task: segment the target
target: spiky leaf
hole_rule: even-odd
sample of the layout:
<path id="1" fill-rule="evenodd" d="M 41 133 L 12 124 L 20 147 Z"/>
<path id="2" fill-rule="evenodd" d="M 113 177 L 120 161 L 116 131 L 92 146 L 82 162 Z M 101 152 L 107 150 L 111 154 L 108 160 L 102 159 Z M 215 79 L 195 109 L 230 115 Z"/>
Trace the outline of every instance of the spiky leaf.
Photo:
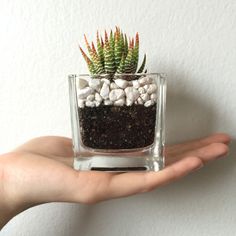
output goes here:
<path id="1" fill-rule="evenodd" d="M 141 65 L 137 72 L 138 73 L 142 73 L 144 69 L 146 62 L 146 54 L 145 54 Z"/>
<path id="2" fill-rule="evenodd" d="M 105 73 L 110 74 L 114 74 L 116 70 L 115 65 L 114 55 L 111 47 L 109 43 L 108 38 L 106 31 L 105 32 L 105 37 L 104 54 L 104 63 Z"/>
<path id="3" fill-rule="evenodd" d="M 85 60 L 87 64 L 89 71 L 91 74 L 95 74 L 96 72 L 94 66 L 92 62 L 80 46 L 79 47 L 83 57 Z"/>
<path id="4" fill-rule="evenodd" d="M 102 43 L 101 43 L 99 38 L 99 34 L 97 31 L 97 47 L 98 55 L 100 59 L 102 65 L 104 68 L 104 56 Z"/>
<path id="5" fill-rule="evenodd" d="M 125 73 L 125 58 L 124 53 L 121 58 L 120 63 L 117 69 L 117 73 L 120 74 Z"/>

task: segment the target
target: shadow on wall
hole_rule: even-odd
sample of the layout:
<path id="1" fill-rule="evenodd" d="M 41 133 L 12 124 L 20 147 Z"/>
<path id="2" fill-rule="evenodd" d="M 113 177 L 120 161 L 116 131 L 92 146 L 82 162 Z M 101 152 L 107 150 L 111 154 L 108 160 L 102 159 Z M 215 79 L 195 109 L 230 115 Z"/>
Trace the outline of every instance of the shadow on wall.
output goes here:
<path id="1" fill-rule="evenodd" d="M 166 121 L 166 138 L 167 143 L 179 142 L 200 137 L 213 133 L 215 130 L 214 120 L 217 114 L 217 112 L 213 106 L 203 98 L 197 94 L 196 95 L 196 90 L 193 86 L 191 82 L 193 78 L 185 78 L 184 75 L 179 75 L 172 77 L 168 74 L 168 81 L 167 98 Z"/>

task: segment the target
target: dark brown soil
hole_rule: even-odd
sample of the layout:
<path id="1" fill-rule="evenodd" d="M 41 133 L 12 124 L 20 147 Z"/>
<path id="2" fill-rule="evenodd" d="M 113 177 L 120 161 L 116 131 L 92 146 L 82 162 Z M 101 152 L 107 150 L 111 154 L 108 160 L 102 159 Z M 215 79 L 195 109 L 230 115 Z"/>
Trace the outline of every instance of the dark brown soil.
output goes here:
<path id="1" fill-rule="evenodd" d="M 89 107 L 79 108 L 79 116 L 82 141 L 84 145 L 90 148 L 99 149 L 127 149 L 140 148 L 148 146 L 152 144 L 154 140 L 155 127 L 156 113 L 156 104 L 149 107 L 146 107 L 142 105 L 124 106 L 109 106 Z"/>

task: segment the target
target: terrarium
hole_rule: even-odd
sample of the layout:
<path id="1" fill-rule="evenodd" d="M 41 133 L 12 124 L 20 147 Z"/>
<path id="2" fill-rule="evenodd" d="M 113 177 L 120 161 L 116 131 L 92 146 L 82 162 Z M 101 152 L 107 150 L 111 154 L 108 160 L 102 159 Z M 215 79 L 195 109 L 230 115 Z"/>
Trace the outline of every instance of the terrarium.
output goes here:
<path id="1" fill-rule="evenodd" d="M 83 56 L 88 66 L 89 74 L 75 74 L 69 76 L 69 87 L 72 129 L 74 156 L 74 168 L 80 170 L 90 170 L 113 171 L 123 172 L 124 171 L 158 171 L 164 167 L 165 118 L 166 76 L 161 73 L 149 73 L 145 70 L 146 58 L 146 54 L 139 68 L 138 69 L 139 49 L 139 37 L 138 32 L 135 37 L 128 40 L 126 34 L 125 36 L 117 26 L 115 32 L 110 31 L 109 38 L 105 30 L 105 37 L 104 41 L 97 32 L 97 44 L 95 48 L 94 43 L 89 44 L 85 36 L 85 40 L 89 55 L 88 55 L 80 48 Z"/>

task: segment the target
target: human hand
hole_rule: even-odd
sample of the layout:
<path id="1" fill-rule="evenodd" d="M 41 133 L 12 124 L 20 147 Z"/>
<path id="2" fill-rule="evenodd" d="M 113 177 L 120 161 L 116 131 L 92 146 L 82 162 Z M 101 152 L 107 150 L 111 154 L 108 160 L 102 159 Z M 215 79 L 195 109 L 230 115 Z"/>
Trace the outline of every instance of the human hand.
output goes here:
<path id="1" fill-rule="evenodd" d="M 95 203 L 101 201 L 150 191 L 158 187 L 179 179 L 184 176 L 201 167 L 205 164 L 222 156 L 228 152 L 229 136 L 225 134 L 216 134 L 204 138 L 167 147 L 165 152 L 166 158 L 166 167 L 162 170 L 158 172 L 113 173 L 93 171 L 77 171 L 72 168 L 73 159 L 72 144 L 71 139 L 60 137 L 44 137 L 36 138 L 24 144 L 10 153 L 0 156 L 0 210 L 3 209 L 5 214 L 0 222 L 0 226 L 5 224 L 9 219 L 18 213 L 30 207 L 40 204 L 51 202 L 64 202 Z"/>

